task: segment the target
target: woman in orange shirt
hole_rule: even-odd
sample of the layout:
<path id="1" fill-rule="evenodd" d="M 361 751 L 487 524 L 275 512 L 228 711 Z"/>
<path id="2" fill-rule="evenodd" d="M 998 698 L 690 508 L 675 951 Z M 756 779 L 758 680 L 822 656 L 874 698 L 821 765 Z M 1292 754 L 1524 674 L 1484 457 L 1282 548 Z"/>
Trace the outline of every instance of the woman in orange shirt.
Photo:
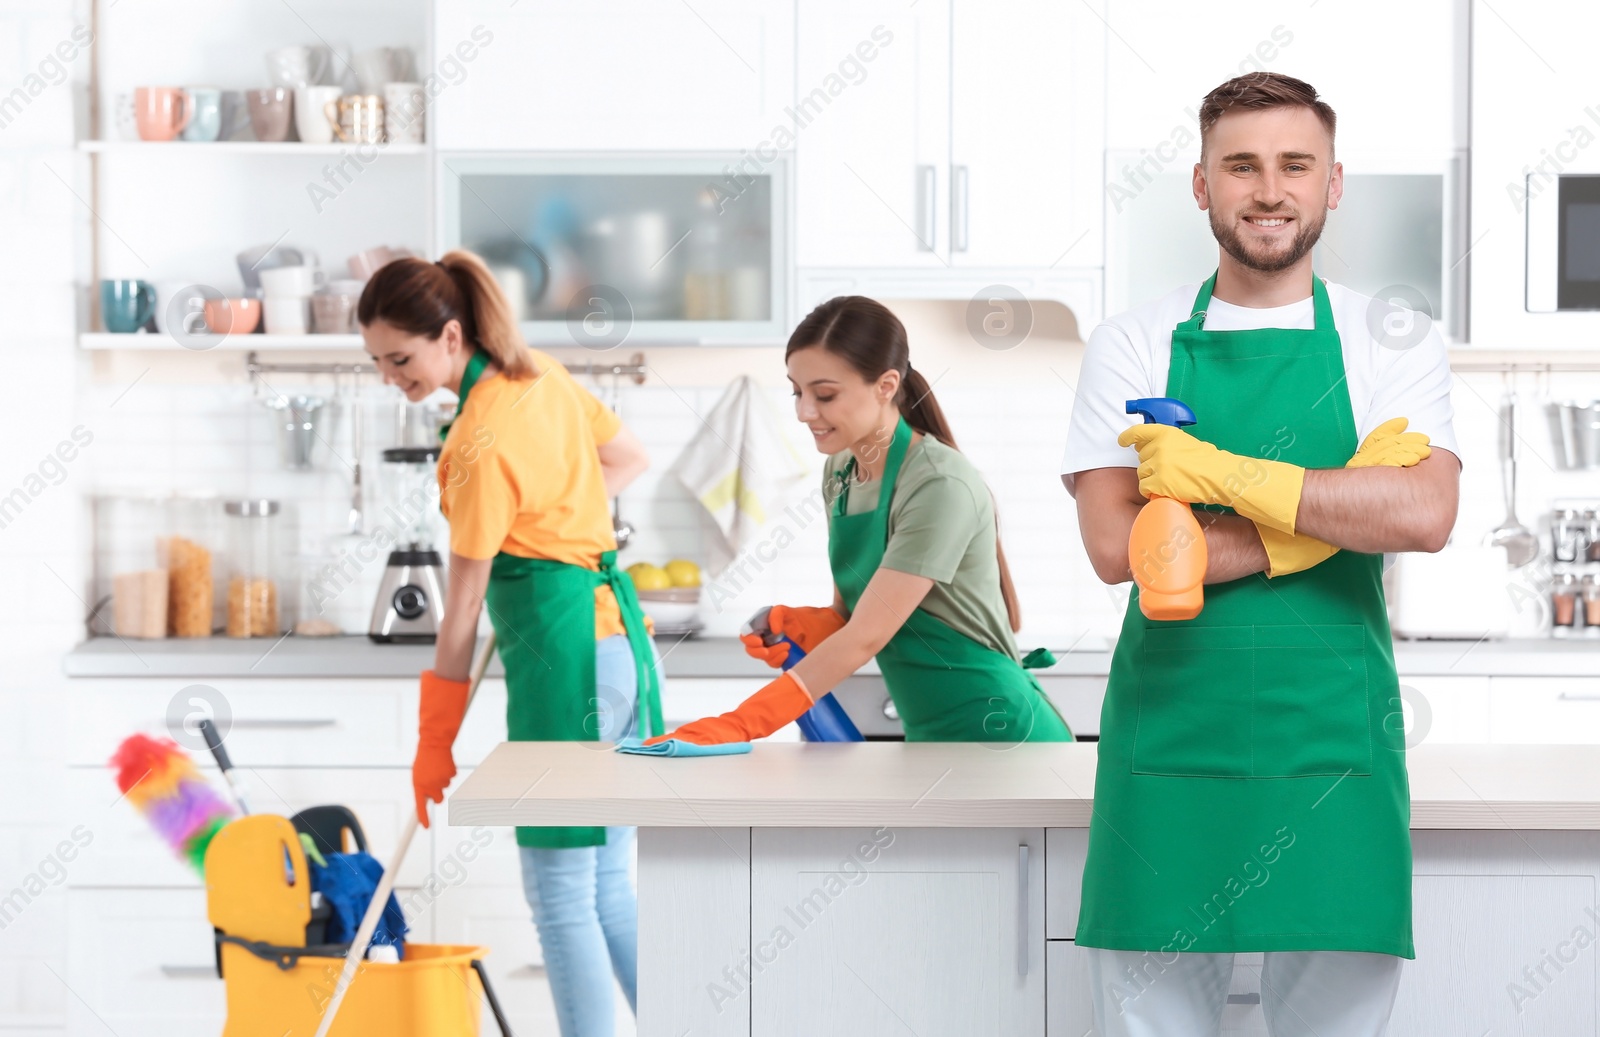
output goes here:
<path id="1" fill-rule="evenodd" d="M 507 679 L 509 740 L 609 740 L 660 733 L 659 663 L 629 578 L 615 567 L 616 547 L 608 501 L 648 466 L 641 442 L 554 359 L 523 344 L 507 300 L 480 258 L 454 250 L 435 263 L 409 257 L 380 268 L 363 291 L 357 314 L 366 348 L 384 379 L 416 402 L 445 386 L 461 401 L 439 454 L 440 507 L 450 524 L 449 579 L 433 669 L 422 673 L 420 728 L 413 777 L 419 821 L 427 826 L 427 799 L 439 803 L 456 770 L 450 749 L 463 717 L 480 608 L 488 609 Z M 613 973 L 631 1004 L 635 1001 L 636 901 L 628 876 L 632 828 L 517 828 L 525 890 L 537 928 L 563 1037 L 588 1037 L 613 1033 Z"/>

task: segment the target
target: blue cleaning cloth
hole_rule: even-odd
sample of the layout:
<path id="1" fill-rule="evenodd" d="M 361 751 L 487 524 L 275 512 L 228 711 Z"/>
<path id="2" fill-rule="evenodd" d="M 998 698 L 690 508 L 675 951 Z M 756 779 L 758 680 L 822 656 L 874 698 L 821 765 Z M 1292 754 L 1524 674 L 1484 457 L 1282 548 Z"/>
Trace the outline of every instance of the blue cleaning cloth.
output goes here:
<path id="1" fill-rule="evenodd" d="M 333 909 L 327 924 L 325 939 L 327 943 L 346 943 L 352 941 L 381 879 L 384 867 L 369 854 L 360 851 L 352 853 L 330 853 L 325 855 L 328 863 L 325 867 L 309 861 L 313 890 L 321 893 Z M 371 940 L 372 945 L 402 945 L 408 925 L 392 892 Z"/>
<path id="2" fill-rule="evenodd" d="M 678 757 L 734 755 L 745 754 L 751 752 L 751 742 L 743 742 L 702 745 L 676 739 L 671 739 L 648 746 L 643 745 L 640 738 L 625 738 L 616 745 L 616 751 L 622 753 L 653 756 Z"/>

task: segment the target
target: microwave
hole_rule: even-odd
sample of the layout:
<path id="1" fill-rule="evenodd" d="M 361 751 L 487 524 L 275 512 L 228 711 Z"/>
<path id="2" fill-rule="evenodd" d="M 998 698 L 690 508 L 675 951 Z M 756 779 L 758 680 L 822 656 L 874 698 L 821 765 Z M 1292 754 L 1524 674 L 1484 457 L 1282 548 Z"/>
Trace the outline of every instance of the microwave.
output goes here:
<path id="1" fill-rule="evenodd" d="M 1527 245 L 1525 303 L 1528 313 L 1549 313 L 1600 310 L 1600 174 L 1532 174 L 1527 177 L 1526 233 Z"/>

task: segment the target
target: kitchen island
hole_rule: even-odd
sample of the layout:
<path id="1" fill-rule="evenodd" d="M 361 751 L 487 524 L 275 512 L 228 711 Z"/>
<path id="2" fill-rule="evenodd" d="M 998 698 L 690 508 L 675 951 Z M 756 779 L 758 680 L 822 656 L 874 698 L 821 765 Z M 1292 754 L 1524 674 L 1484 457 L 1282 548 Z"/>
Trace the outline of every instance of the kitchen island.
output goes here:
<path id="1" fill-rule="evenodd" d="M 758 744 L 748 756 L 690 759 L 622 756 L 597 743 L 506 743 L 495 749 L 448 799 L 449 825 L 623 824 L 639 826 L 640 1037 L 767 1037 L 780 1034 L 1051 1035 L 1082 1037 L 1093 1027 L 1086 958 L 1073 942 L 1094 781 L 1095 746 L 1087 744 Z M 1600 746 L 1424 745 L 1410 752 L 1417 959 L 1407 965 L 1391 1031 L 1409 1035 L 1596 1034 L 1600 993 Z M 1230 1033 L 1262 1033 L 1258 955 L 1240 954 L 1225 1021 Z M 1249 891 L 1230 876 L 1219 876 L 1219 906 Z"/>

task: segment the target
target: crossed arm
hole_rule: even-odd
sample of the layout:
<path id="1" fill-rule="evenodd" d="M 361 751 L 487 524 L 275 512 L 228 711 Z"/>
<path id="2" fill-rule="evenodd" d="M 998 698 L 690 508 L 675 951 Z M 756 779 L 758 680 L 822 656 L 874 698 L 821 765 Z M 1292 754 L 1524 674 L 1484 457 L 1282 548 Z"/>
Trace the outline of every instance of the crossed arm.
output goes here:
<path id="1" fill-rule="evenodd" d="M 1296 532 L 1344 549 L 1368 553 L 1442 550 L 1454 524 L 1458 504 L 1460 463 L 1451 452 L 1435 447 L 1431 455 L 1412 467 L 1381 467 L 1307 470 L 1296 520 Z M 1129 467 L 1090 469 L 1062 479 L 1076 498 L 1081 534 L 1097 576 L 1110 585 L 1131 580 L 1126 546 L 1134 520 L 1146 500 L 1139 491 L 1137 469 Z M 1206 538 L 1208 561 L 1205 583 L 1222 583 L 1267 570 L 1269 561 L 1253 522 L 1237 515 L 1197 512 Z"/>

